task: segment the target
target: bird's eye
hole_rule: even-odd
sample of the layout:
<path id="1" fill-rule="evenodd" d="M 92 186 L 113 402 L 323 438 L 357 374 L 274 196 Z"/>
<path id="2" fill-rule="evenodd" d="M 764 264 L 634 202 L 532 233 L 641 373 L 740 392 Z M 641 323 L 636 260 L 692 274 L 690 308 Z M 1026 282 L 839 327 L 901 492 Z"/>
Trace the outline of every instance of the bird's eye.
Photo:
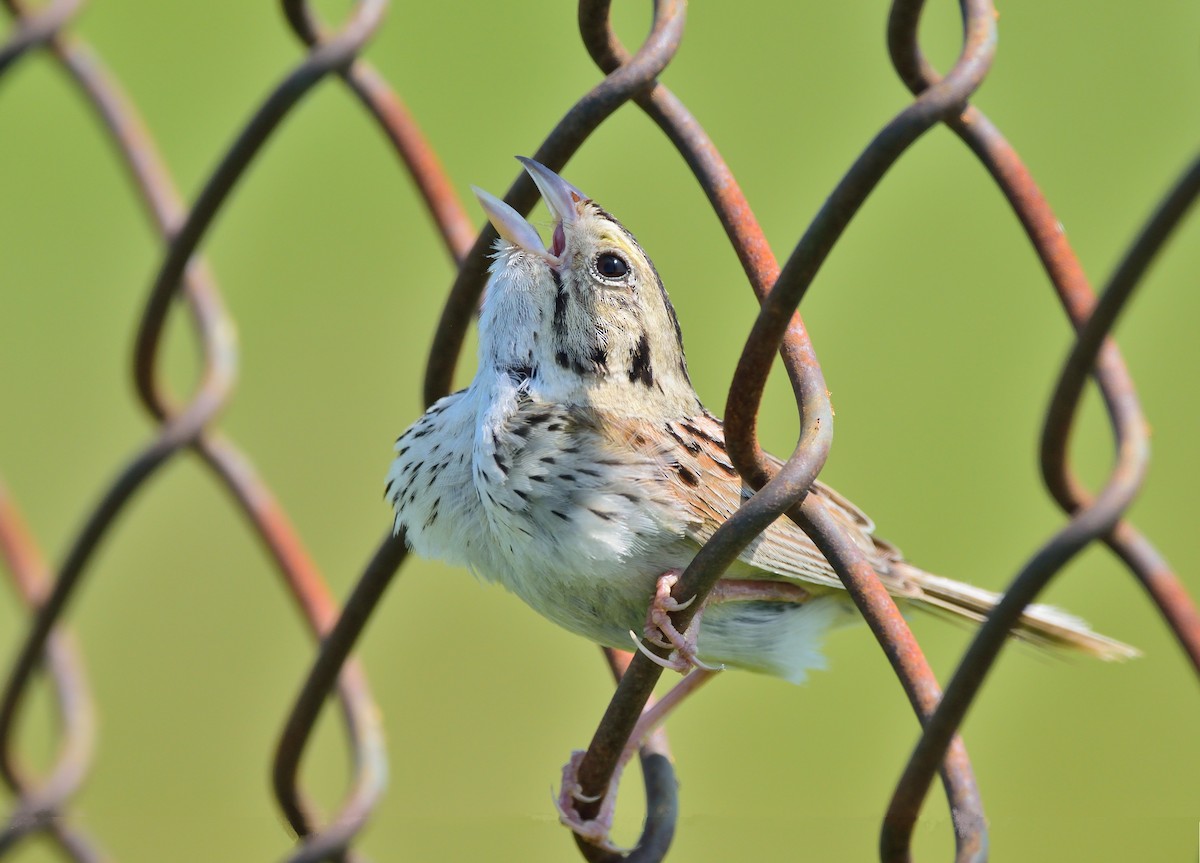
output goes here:
<path id="1" fill-rule="evenodd" d="M 609 279 L 620 279 L 629 273 L 629 264 L 620 256 L 611 252 L 606 252 L 599 255 L 596 259 L 595 264 L 597 272 L 603 277 Z"/>

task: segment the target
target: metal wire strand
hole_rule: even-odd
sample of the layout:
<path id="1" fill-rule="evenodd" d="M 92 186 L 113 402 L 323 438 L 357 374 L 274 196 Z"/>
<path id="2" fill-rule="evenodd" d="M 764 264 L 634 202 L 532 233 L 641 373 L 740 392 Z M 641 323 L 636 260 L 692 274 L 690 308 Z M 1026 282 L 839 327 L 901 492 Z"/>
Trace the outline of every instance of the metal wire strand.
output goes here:
<path id="1" fill-rule="evenodd" d="M 65 822 L 63 809 L 81 785 L 91 763 L 95 736 L 94 706 L 78 647 L 68 631 L 60 625 L 52 631 L 46 645 L 44 667 L 52 682 L 59 714 L 62 720 L 58 753 L 47 777 L 39 779 L 31 776 L 8 756 L 0 760 L 0 777 L 18 799 L 5 827 L 0 828 L 0 855 L 14 846 L 23 838 L 37 832 L 46 833 L 65 857 L 80 863 L 99 863 L 103 857 L 94 842 L 77 828 Z M 46 592 L 49 576 L 45 560 L 4 482 L 0 479 L 0 556 L 23 604 L 30 610 L 36 609 Z"/>
<path id="2" fill-rule="evenodd" d="M 1142 229 L 1111 276 L 1093 312 L 1085 319 L 1060 377 L 1048 409 L 1042 437 L 1042 467 L 1044 479 L 1064 511 L 1073 512 L 1094 503 L 1070 473 L 1068 455 L 1069 438 L 1087 375 L 1098 352 L 1107 351 L 1120 358 L 1115 342 L 1104 343 L 1132 293 L 1137 289 L 1155 257 L 1159 254 L 1200 195 L 1200 155 L 1182 173 Z M 1151 544 L 1123 519 L 1101 538 L 1125 562 L 1150 595 L 1194 668 L 1200 674 L 1200 613 L 1179 580 Z"/>
<path id="3" fill-rule="evenodd" d="M 18 763 L 10 747 L 0 746 L 0 777 L 17 798 L 15 807 L 0 832 L 0 855 L 16 846 L 23 838 L 38 832 L 45 833 L 67 859 L 89 863 L 103 859 L 92 839 L 65 821 L 65 807 L 80 787 L 91 763 L 95 733 L 94 707 L 78 647 L 65 627 L 57 626 L 48 634 L 43 657 L 45 669 L 52 682 L 61 722 L 59 748 L 46 778 L 31 777 Z M 35 613 L 48 591 L 49 574 L 45 559 L 4 483 L 0 480 L 0 556 L 25 607 Z M 0 76 L 31 50 L 45 46 L 74 18 L 83 4 L 78 0 L 57 0 L 30 14 L 14 1 L 3 4 L 16 23 L 14 31 L 0 47 Z"/>
<path id="4" fill-rule="evenodd" d="M 647 808 L 642 833 L 636 845 L 627 852 L 615 852 L 600 848 L 587 842 L 579 836 L 574 837 L 578 850 L 589 863 L 657 863 L 665 858 L 674 837 L 678 815 L 678 786 L 664 729 L 660 728 L 654 730 L 639 746 L 639 757 L 647 803 Z M 628 670 L 633 654 L 602 647 L 602 651 L 617 684 Z M 647 708 L 654 702 L 652 698 Z"/>
<path id="5" fill-rule="evenodd" d="M 456 193 L 437 156 L 399 96 L 367 61 L 357 57 L 348 67 L 337 70 L 342 79 L 378 123 L 412 178 L 454 262 L 461 265 L 476 234 Z M 284 0 L 284 14 L 295 35 L 311 48 L 328 40 L 328 33 L 306 0 Z"/>
<path id="6" fill-rule="evenodd" d="M 322 638 L 316 659 L 290 712 L 276 749 L 272 777 L 276 797 L 292 825 L 307 822 L 306 808 L 297 794 L 299 765 L 320 711 L 336 681 L 344 679 L 347 660 L 367 621 L 406 556 L 406 546 L 403 534 L 394 536 L 389 534 L 380 544 L 336 619 Z M 319 833 L 296 828 L 305 841 L 297 854 L 287 859 L 294 862 L 324 860 L 331 852 L 345 849 L 369 816 L 374 800 L 356 794 L 328 827 Z M 380 787 L 386 778 L 384 772 L 375 778 Z M 387 764 L 381 751 L 377 762 L 381 766 Z"/>
<path id="7" fill-rule="evenodd" d="M 1048 488 L 1072 520 L 1030 559 L 976 635 L 947 688 L 944 700 L 927 726 L 895 790 L 883 823 L 880 854 L 885 861 L 908 861 L 913 829 L 936 766 L 1003 646 L 1007 632 L 1023 610 L 1074 555 L 1093 540 L 1102 539 L 1118 554 L 1149 592 L 1194 665 L 1200 670 L 1200 617 L 1183 587 L 1151 545 L 1120 518 L 1141 485 L 1149 455 L 1147 430 L 1129 373 L 1109 332 L 1149 264 L 1196 197 L 1200 183 L 1200 165 L 1186 171 L 1139 235 L 1097 302 L 1080 265 L 1050 207 L 1012 147 L 977 108 L 967 105 L 962 113 L 947 119 L 947 124 L 976 153 L 1012 205 L 1077 331 L 1077 338 L 1062 371 L 1043 426 L 1041 467 Z M 1098 382 L 1117 440 L 1117 461 L 1103 490 L 1093 499 L 1071 475 L 1067 450 L 1070 433 L 1085 379 L 1090 370 Z M 921 53 L 916 38 L 917 16 L 896 14 L 889 23 L 889 49 L 898 74 L 915 94 L 937 85 L 940 77 Z"/>
<path id="8" fill-rule="evenodd" d="M 1023 610 L 1081 549 L 1097 539 L 1105 539 L 1128 564 L 1159 606 L 1167 622 L 1190 658 L 1199 633 L 1194 604 L 1166 565 L 1130 527 L 1118 534 L 1121 513 L 1131 504 L 1144 478 L 1149 453 L 1148 430 L 1134 391 L 1109 333 L 1152 259 L 1200 192 L 1200 168 L 1193 164 L 1173 188 L 1113 274 L 1089 317 L 1084 321 L 1059 378 L 1045 422 L 1043 438 L 1065 436 L 1090 369 L 1104 392 L 1116 440 L 1116 463 L 1101 492 L 1072 511 L 1070 521 L 1039 549 L 1020 571 L 973 640 L 946 689 L 945 696 L 920 739 L 898 784 L 885 818 L 881 842 L 884 860 L 908 861 L 913 827 L 927 791 L 930 777 L 951 730 L 960 726 L 1003 646 L 1006 634 Z M 1128 541 L 1132 555 L 1123 546 Z"/>

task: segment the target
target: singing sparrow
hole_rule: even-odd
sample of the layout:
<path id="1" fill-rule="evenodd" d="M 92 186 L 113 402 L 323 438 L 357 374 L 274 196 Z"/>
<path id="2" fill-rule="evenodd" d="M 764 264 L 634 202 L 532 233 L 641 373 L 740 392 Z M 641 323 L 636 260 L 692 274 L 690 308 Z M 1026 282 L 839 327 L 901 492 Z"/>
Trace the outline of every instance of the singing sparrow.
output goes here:
<path id="1" fill-rule="evenodd" d="M 420 555 L 466 566 L 488 580 L 499 582 L 552 621 L 601 645 L 628 648 L 639 635 L 674 650 L 669 661 L 649 657 L 701 680 L 716 666 L 748 669 L 800 683 L 808 670 L 823 667 L 822 642 L 831 628 L 860 619 L 837 574 L 805 533 L 787 518 L 780 518 L 750 544 L 714 588 L 686 634 L 674 631 L 668 613 L 677 606 L 669 589 L 703 543 L 751 494 L 726 453 L 722 422 L 703 407 L 690 383 L 678 320 L 653 263 L 630 232 L 597 204 L 544 165 L 521 158 L 555 220 L 549 249 L 526 220 L 501 200 L 477 188 L 476 194 L 498 234 L 479 324 L 479 366 L 470 386 L 438 401 L 398 439 L 385 493 L 395 509 L 395 528 Z M 895 547 L 874 537 L 872 520 L 834 490 L 817 481 L 811 488 L 863 551 L 900 605 L 980 622 L 999 599 L 995 593 L 922 571 L 906 562 Z M 1091 631 L 1083 621 L 1050 606 L 1028 607 L 1011 635 L 1026 642 L 1115 660 L 1138 655 L 1133 648 Z M 597 818 L 585 821 L 576 813 L 578 752 L 565 769 L 558 805 L 562 821 L 593 844 L 607 847 L 620 765 Z M 632 756 L 638 739 L 666 714 L 646 714 L 620 763 Z"/>
<path id="2" fill-rule="evenodd" d="M 479 366 L 470 386 L 438 401 L 398 439 L 385 493 L 395 509 L 395 528 L 420 555 L 466 566 L 488 580 L 499 582 L 553 622 L 605 646 L 629 648 L 631 631 L 642 631 L 653 599 L 660 610 L 672 580 L 714 531 L 751 494 L 726 454 L 722 422 L 703 407 L 690 382 L 677 317 L 653 263 L 630 232 L 602 208 L 541 163 L 521 158 L 556 221 L 549 249 L 527 221 L 497 197 L 475 190 L 498 235 L 479 324 Z M 699 626 L 684 639 L 668 631 L 678 665 L 717 665 L 768 673 L 799 684 L 809 670 L 823 667 L 821 645 L 828 630 L 859 618 L 836 573 L 803 531 L 782 517 L 749 545 L 707 599 Z M 925 572 L 904 561 L 896 548 L 873 536 L 873 522 L 836 491 L 817 481 L 809 493 L 820 497 L 870 559 L 887 589 L 905 606 L 981 621 L 998 599 L 989 591 Z M 1114 659 L 1137 655 L 1134 649 L 1091 631 L 1085 623 L 1055 608 L 1035 604 L 1027 609 L 1012 634 L 1023 641 Z"/>

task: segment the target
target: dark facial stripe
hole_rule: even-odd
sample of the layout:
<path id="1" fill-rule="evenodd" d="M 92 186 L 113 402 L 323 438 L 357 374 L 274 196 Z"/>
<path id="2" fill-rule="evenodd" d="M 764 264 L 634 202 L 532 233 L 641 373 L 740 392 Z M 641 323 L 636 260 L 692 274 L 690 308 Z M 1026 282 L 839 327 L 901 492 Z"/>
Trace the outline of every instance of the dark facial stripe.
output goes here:
<path id="1" fill-rule="evenodd" d="M 571 370 L 580 375 L 603 373 L 607 371 L 608 356 L 604 346 L 597 344 L 584 354 L 569 353 L 560 346 L 568 340 L 566 313 L 571 299 L 559 273 L 552 268 L 550 271 L 556 287 L 555 306 L 553 321 L 553 327 L 556 343 L 559 347 L 555 356 L 556 362 L 560 367 Z"/>
<path id="2" fill-rule="evenodd" d="M 601 207 L 592 202 L 590 203 L 598 216 L 609 221 L 622 232 L 640 253 L 642 257 L 649 265 L 662 298 L 664 306 L 673 325 L 681 356 L 683 355 L 682 333 L 676 312 L 652 259 L 647 255 L 634 235 L 621 223 Z M 681 363 L 681 370 L 685 377 L 688 377 L 685 358 Z"/>
<path id="3" fill-rule="evenodd" d="M 637 344 L 630 354 L 630 365 L 628 374 L 630 382 L 640 382 L 648 387 L 653 386 L 654 380 L 649 345 L 647 335 L 643 332 Z"/>
<path id="4" fill-rule="evenodd" d="M 566 290 L 564 288 L 560 274 L 555 269 L 549 268 L 556 287 L 555 309 L 553 320 L 553 331 L 560 337 L 564 336 L 566 325 L 565 316 L 568 299 Z"/>

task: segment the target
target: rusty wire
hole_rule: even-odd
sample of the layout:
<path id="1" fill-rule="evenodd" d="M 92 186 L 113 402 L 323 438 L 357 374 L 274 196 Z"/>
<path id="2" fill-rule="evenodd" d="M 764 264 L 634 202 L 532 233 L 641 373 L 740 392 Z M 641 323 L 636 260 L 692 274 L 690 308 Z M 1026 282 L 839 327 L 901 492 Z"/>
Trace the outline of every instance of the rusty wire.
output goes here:
<path id="1" fill-rule="evenodd" d="M 1105 542 L 1140 580 L 1191 661 L 1200 672 L 1200 614 L 1164 560 L 1121 516 L 1140 486 L 1147 458 L 1146 431 L 1134 387 L 1110 333 L 1142 275 L 1200 192 L 1200 159 L 1185 170 L 1096 299 L 1046 200 L 1011 146 L 969 100 L 988 72 L 996 46 L 996 14 L 989 0 L 961 0 L 964 42 L 956 64 L 944 77 L 925 60 L 916 37 L 923 0 L 896 0 L 889 16 L 888 43 L 893 65 L 915 99 L 884 126 L 843 176 L 781 269 L 738 185 L 710 138 L 678 98 L 657 80 L 680 46 L 685 0 L 656 0 L 650 34 L 633 55 L 623 47 L 610 26 L 610 0 L 580 0 L 577 19 L 585 47 L 606 77 L 568 110 L 533 155 L 559 171 L 598 126 L 628 100 L 641 106 L 686 160 L 724 229 L 761 307 L 730 385 L 726 414 L 729 453 L 740 472 L 758 491 L 703 547 L 674 590 L 678 598 L 703 597 L 747 543 L 782 513 L 797 521 L 832 562 L 883 649 L 923 729 L 884 818 L 880 856 L 887 861 L 909 860 L 912 829 L 935 773 L 940 771 L 951 809 L 958 862 L 987 859 L 985 818 L 966 751 L 957 731 L 1018 616 L 1074 554 L 1096 539 Z M 17 806 L 0 838 L 0 855 L 30 832 L 46 831 L 69 860 L 102 860 L 92 842 L 62 817 L 87 770 L 92 734 L 90 703 L 80 661 L 60 624 L 65 608 L 114 519 L 149 476 L 185 447 L 194 450 L 230 493 L 270 552 L 321 648 L 290 713 L 275 755 L 273 782 L 281 808 L 300 840 L 289 861 L 352 860 L 352 844 L 382 793 L 387 763 L 374 703 L 352 649 L 405 556 L 403 536 L 383 538 L 341 611 L 282 509 L 247 459 L 213 426 L 235 383 L 237 361 L 231 323 L 213 278 L 197 251 L 211 222 L 278 123 L 325 77 L 337 74 L 375 120 L 408 170 L 458 270 L 435 334 L 423 385 L 426 404 L 446 394 L 483 287 L 492 227 L 475 233 L 445 173 L 398 96 L 359 54 L 380 24 L 387 0 L 360 0 L 340 28 L 329 30 L 303 0 L 282 0 L 285 19 L 308 52 L 253 112 L 207 179 L 194 205 L 184 206 L 148 132 L 118 83 L 83 42 L 65 34 L 82 0 L 55 0 L 32 12 L 19 0 L 2 0 L 17 24 L 0 49 L 0 75 L 33 49 L 51 52 L 107 129 L 166 250 L 143 310 L 132 370 L 143 405 L 159 424 L 158 435 L 130 459 L 95 505 L 52 579 L 11 498 L 0 488 L 0 552 L 33 619 L 0 700 L 0 774 L 17 796 Z M 1042 444 L 1042 476 L 1070 520 L 1025 566 L 975 638 L 943 694 L 907 625 L 863 555 L 806 493 L 824 463 L 832 436 L 832 417 L 822 372 L 797 308 L 846 226 L 899 156 L 937 123 L 944 123 L 966 143 L 1008 197 L 1077 333 L 1046 416 Z M 602 793 L 662 670 L 645 657 L 619 658 L 609 652 L 617 686 L 578 773 L 585 795 Z M 335 690 L 341 702 L 355 770 L 341 810 L 322 824 L 299 790 L 298 769 L 323 702 Z M 648 808 L 641 841 L 627 856 L 578 843 L 587 860 L 662 860 L 674 834 L 679 802 L 664 737 L 655 734 L 641 749 Z M 53 681 L 64 726 L 58 759 L 45 780 L 31 777 L 16 761 L 12 728 L 35 671 L 42 663 Z M 1105 488 L 1093 496 L 1071 475 L 1068 439 L 1087 374 L 1100 386 L 1116 441 L 1117 459 Z M 781 356 L 796 398 L 801 434 L 791 458 L 776 472 L 757 443 L 757 413 L 776 352 Z M 163 329 L 176 296 L 185 297 L 204 358 L 202 380 L 188 400 L 179 403 L 164 389 L 158 359 Z M 538 199 L 535 186 L 522 171 L 504 198 L 525 215 Z M 684 630 L 701 601 L 675 614 L 675 625 Z"/>
<path id="2" fill-rule="evenodd" d="M 881 857 L 884 861 L 908 861 L 915 822 L 935 770 L 1022 611 L 1080 550 L 1096 539 L 1106 542 L 1144 585 L 1195 668 L 1200 672 L 1200 617 L 1193 602 L 1157 551 L 1121 517 L 1141 486 L 1149 456 L 1148 431 L 1132 380 L 1111 334 L 1117 318 L 1155 256 L 1200 193 L 1200 161 L 1192 165 L 1177 181 L 1119 264 L 1098 302 L 1051 208 L 1017 155 L 995 126 L 974 106 L 964 106 L 964 111 L 946 118 L 947 124 L 970 147 L 1002 189 L 1026 231 L 1078 336 L 1061 372 L 1042 428 L 1041 465 L 1043 477 L 1055 500 L 1071 518 L 1024 566 L 973 640 L 922 735 L 900 779 L 882 824 Z M 1116 438 L 1116 461 L 1103 489 L 1093 498 L 1071 474 L 1068 447 L 1071 430 L 1089 371 L 1095 376 Z M 938 86 L 940 76 L 922 55 L 916 40 L 918 16 L 898 14 L 895 6 L 889 24 L 889 48 L 895 69 L 915 95 Z"/>
<path id="3" fill-rule="evenodd" d="M 282 112 L 325 73 L 346 64 L 377 25 L 382 3 L 364 4 L 334 48 L 315 49 L 308 63 L 286 81 L 274 103 L 277 115 L 260 121 L 238 140 L 241 149 L 223 163 L 198 205 L 188 210 L 182 204 L 164 164 L 137 113 L 114 78 L 82 41 L 60 34 L 78 5 L 54 4 L 41 11 L 35 24 L 19 0 L 4 0 L 20 24 L 13 42 L 19 49 L 4 49 L 0 55 L 14 59 L 38 44 L 27 35 L 34 32 L 85 95 L 112 138 L 157 229 L 168 242 L 168 253 L 145 308 L 136 349 L 134 374 L 144 405 L 162 423 L 160 436 L 138 453 L 118 476 L 87 519 L 47 595 L 38 598 L 37 614 L 8 680 L 0 708 L 0 754 L 10 764 L 14 720 L 40 656 L 91 555 L 117 514 L 145 480 L 184 445 L 195 449 L 232 494 L 273 556 L 315 635 L 324 634 L 337 616 L 336 604 L 283 511 L 251 465 L 228 441 L 206 429 L 231 391 L 237 361 L 231 326 L 207 267 L 192 256 L 209 219 Z M 353 834 L 382 791 L 386 768 L 377 712 L 360 667 L 350 662 L 341 673 L 338 688 L 355 757 L 355 774 L 350 795 L 334 827 Z M 156 375 L 156 357 L 171 298 L 183 289 L 206 360 L 199 389 L 185 407 L 173 408 Z M 44 789 L 19 788 L 18 816 L 35 802 L 47 823 L 56 823 L 62 806 L 78 786 L 78 781 L 58 788 L 55 800 L 45 800 Z M 314 832 L 314 820 L 294 788 L 281 802 L 296 832 L 303 837 Z M 59 843 L 76 860 L 94 859 L 84 845 Z M 416 128 L 397 122 L 397 141 L 412 141 Z M 391 116 L 403 115 L 403 109 L 389 104 Z M 423 177 L 432 174 L 429 164 L 422 164 Z M 453 207 L 443 206 L 448 219 L 453 219 Z"/>
<path id="4" fill-rule="evenodd" d="M 45 668 L 53 680 L 57 707 L 62 720 L 61 745 L 50 776 L 39 780 L 31 778 L 6 750 L 0 758 L 0 776 L 19 801 L 0 834 L 0 854 L 13 847 L 28 833 L 45 831 L 68 858 L 81 861 L 99 861 L 101 857 L 92 840 L 59 817 L 61 805 L 81 783 L 90 765 L 95 733 L 94 708 L 77 646 L 68 632 L 57 626 L 47 641 L 45 649 Z M 22 603 L 30 610 L 36 609 L 46 594 L 49 571 L 44 557 L 4 484 L 0 481 L 0 556 L 10 573 Z"/>

